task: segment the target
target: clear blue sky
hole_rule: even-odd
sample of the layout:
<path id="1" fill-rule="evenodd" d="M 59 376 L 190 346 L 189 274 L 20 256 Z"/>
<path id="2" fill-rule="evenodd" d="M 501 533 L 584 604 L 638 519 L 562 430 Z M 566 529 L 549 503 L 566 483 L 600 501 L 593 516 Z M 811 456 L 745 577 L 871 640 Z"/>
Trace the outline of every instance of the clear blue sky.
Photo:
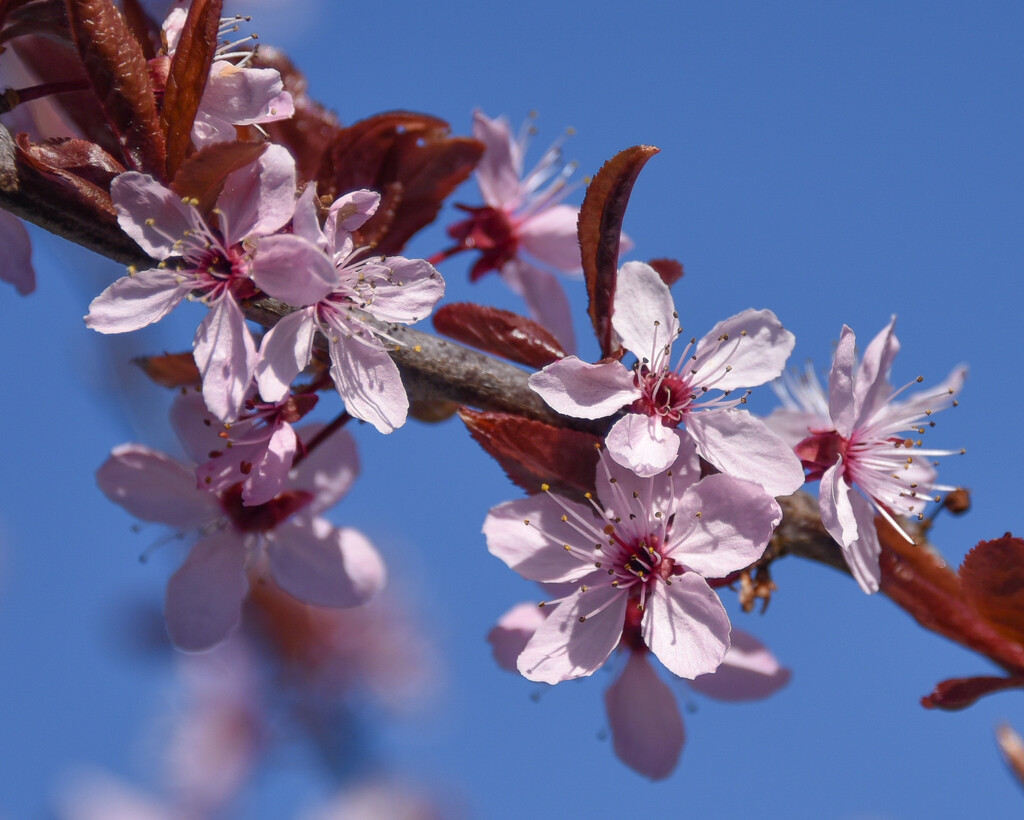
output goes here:
<path id="1" fill-rule="evenodd" d="M 365 3 L 296 1 L 274 16 L 269 2 L 248 7 L 263 42 L 282 45 L 309 76 L 311 91 L 347 121 L 398 107 L 436 114 L 466 134 L 474 107 L 519 121 L 532 109 L 540 113 L 536 155 L 568 125 L 578 132 L 565 149 L 587 175 L 623 147 L 643 142 L 661 147 L 635 186 L 626 224 L 641 259 L 672 255 L 687 267 L 674 293 L 683 324 L 697 334 L 745 307 L 771 307 L 798 339 L 793 363 L 811 358 L 824 370 L 843 322 L 865 342 L 896 312 L 903 349 L 893 373 L 896 384 L 921 375 L 934 384 L 960 361 L 972 367 L 960 407 L 942 417 L 930 443 L 968 451 L 943 463 L 942 477 L 973 489 L 975 509 L 965 518 L 941 520 L 933 537 L 953 564 L 979 539 L 1024 532 L 1017 471 L 1024 458 L 1020 272 L 1024 258 L 1024 113 L 1024 7 L 1016 3 L 628 3 Z M 991 664 L 921 629 L 883 597 L 866 598 L 848 577 L 792 559 L 776 566 L 778 591 L 766 616 L 742 615 L 725 594 L 736 625 L 758 635 L 794 673 L 790 687 L 763 704 L 722 706 L 678 688 L 689 734 L 681 765 L 670 780 L 652 785 L 617 762 L 608 740 L 602 701 L 611 673 L 547 690 L 495 668 L 483 637 L 498 616 L 536 591 L 487 553 L 479 530 L 488 507 L 519 494 L 454 421 L 431 429 L 414 423 L 388 438 L 357 428 L 364 476 L 332 517 L 366 531 L 375 540 L 443 655 L 444 690 L 425 715 L 387 730 L 377 742 L 389 770 L 433 785 L 475 817 L 610 816 L 639 810 L 685 816 L 899 820 L 1020 815 L 1024 794 L 1004 770 L 992 736 L 1001 720 L 1024 732 L 1020 692 L 996 695 L 957 715 L 924 711 L 917 700 L 942 678 L 995 673 Z M 170 682 L 166 663 L 145 662 L 119 647 L 136 601 L 158 600 L 178 557 L 169 552 L 142 566 L 134 559 L 158 534 L 130 532 L 131 519 L 100 496 L 92 475 L 111 447 L 129 439 L 165 447 L 164 396 L 123 363 L 132 354 L 186 348 L 199 314 L 193 311 L 142 337 L 116 341 L 88 332 L 80 320 L 91 298 L 122 271 L 64 243 L 37 241 L 39 290 L 27 299 L 0 292 L 0 328 L 7 357 L 4 466 L 0 476 L 0 817 L 40 818 L 63 775 L 80 762 L 100 765 L 142 786 L 151 785 L 155 763 L 140 750 L 140 732 L 161 706 Z M 246 817 L 287 817 L 307 784 L 322 796 L 325 786 L 295 773 L 268 771 Z M 518 307 L 495 280 L 470 288 L 462 259 L 443 265 L 451 298 Z M 429 255 L 444 243 L 437 229 L 418 238 L 409 255 Z M 579 330 L 587 329 L 580 287 L 573 294 Z M 762 390 L 753 407 L 771 409 L 771 391 Z M 455 201 L 479 202 L 471 182 Z"/>

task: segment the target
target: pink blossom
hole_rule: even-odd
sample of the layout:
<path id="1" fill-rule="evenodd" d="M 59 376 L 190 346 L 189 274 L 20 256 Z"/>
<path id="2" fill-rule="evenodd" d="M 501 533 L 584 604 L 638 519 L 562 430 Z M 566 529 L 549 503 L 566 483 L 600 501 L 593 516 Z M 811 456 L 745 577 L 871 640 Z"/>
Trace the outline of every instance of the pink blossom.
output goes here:
<path id="1" fill-rule="evenodd" d="M 198 534 L 185 562 L 170 579 L 165 602 L 165 617 L 170 638 L 181 650 L 202 651 L 222 641 L 238 625 L 249 573 L 269 573 L 282 589 L 301 600 L 322 606 L 345 607 L 363 604 L 383 586 L 385 571 L 379 555 L 364 535 L 353 529 L 335 527 L 318 514 L 338 501 L 347 492 L 359 470 L 353 440 L 344 430 L 325 439 L 290 473 L 288 487 L 264 505 L 243 506 L 240 484 L 216 494 L 197 489 L 193 469 L 165 454 L 134 443 L 118 446 L 97 473 L 98 484 L 106 496 L 140 519 L 166 524 L 181 532 Z M 194 404 L 192 414 L 180 410 L 172 416 L 191 457 L 205 457 L 217 432 L 202 424 L 201 401 L 195 394 L 185 394 L 178 402 Z M 195 426 L 182 426 L 190 418 Z"/>
<path id="2" fill-rule="evenodd" d="M 956 451 L 923 449 L 921 440 L 913 438 L 935 424 L 931 415 L 953 404 L 966 376 L 966 367 L 957 367 L 942 385 L 907 399 L 896 400 L 920 378 L 894 391 L 887 378 L 900 345 L 894 333 L 895 317 L 868 345 L 860 365 L 856 364 L 855 333 L 844 325 L 829 378 L 828 424 L 811 432 L 796 448 L 811 480 L 820 479 L 819 505 L 822 522 L 844 551 L 848 566 L 865 593 L 877 592 L 880 580 L 879 559 L 880 546 L 874 522 L 876 512 L 912 541 L 892 516 L 912 516 L 922 520 L 924 507 L 935 493 L 956 489 L 939 483 L 931 459 Z"/>
<path id="3" fill-rule="evenodd" d="M 218 47 L 191 132 L 192 141 L 197 148 L 214 143 L 237 139 L 236 128 L 288 119 L 294 114 L 293 98 L 285 89 L 277 69 L 247 67 L 255 54 L 255 49 L 237 49 L 241 44 L 252 43 L 254 36 L 247 36 L 235 42 L 225 42 Z M 175 53 L 187 14 L 187 9 L 179 7 L 171 10 L 163 24 L 162 31 L 166 55 L 154 61 L 156 71 L 166 71 L 170 59 Z M 239 31 L 240 16 L 221 18 L 218 37 Z"/>
<path id="4" fill-rule="evenodd" d="M 604 694 L 615 754 L 629 767 L 655 781 L 671 774 L 679 760 L 685 740 L 685 731 L 674 693 L 649 662 L 649 653 L 643 643 L 623 641 L 619 646 L 627 656 L 616 680 Z M 781 666 L 769 650 L 748 633 L 733 628 L 729 648 L 716 672 L 687 681 L 693 689 L 711 698 L 731 702 L 762 699 L 781 689 L 790 680 L 790 671 Z M 509 609 L 487 636 L 500 667 L 517 672 L 517 659 L 545 619 L 548 610 L 524 603 Z"/>
<path id="5" fill-rule="evenodd" d="M 316 216 L 314 188 L 310 185 L 301 196 L 295 210 L 294 233 L 261 239 L 253 268 L 254 281 L 269 295 L 303 308 L 283 318 L 264 336 L 255 373 L 261 396 L 271 402 L 285 395 L 291 382 L 311 360 L 314 337 L 319 331 L 328 341 L 331 364 L 330 374 L 349 414 L 370 423 L 385 434 L 405 424 L 409 401 L 398 369 L 385 348 L 397 342 L 366 322 L 367 316 L 383 321 L 411 324 L 427 316 L 444 293 L 444 281 L 430 263 L 396 256 L 359 258 L 362 249 L 356 247 L 352 233 L 375 212 L 381 198 L 374 192 L 363 190 L 344 195 L 332 204 L 323 230 Z"/>
<path id="6" fill-rule="evenodd" d="M 6 211 L 0 210 L 0 245 L 4 250 L 3 259 L 0 263 L 0 280 L 12 284 L 21 296 L 25 296 L 33 292 L 36 286 L 36 276 L 31 259 L 32 249 L 29 235 L 21 220 Z"/>
<path id="7" fill-rule="evenodd" d="M 573 355 L 553 363 L 530 377 L 530 386 L 555 410 L 568 416 L 599 419 L 626 407 L 629 411 L 613 425 L 606 439 L 611 458 L 646 478 L 665 470 L 675 459 L 680 447 L 679 426 L 695 443 L 699 454 L 722 472 L 758 483 L 774 496 L 791 494 L 803 483 L 802 471 L 790 448 L 760 420 L 740 408 L 746 397 L 731 398 L 734 389 L 761 385 L 780 375 L 796 340 L 769 310 L 747 310 L 717 324 L 699 341 L 692 338 L 671 368 L 672 344 L 682 332 L 669 290 L 655 270 L 642 262 L 627 262 L 619 271 L 612 325 L 625 347 L 638 357 L 632 371 L 617 361 L 588 365 Z"/>
<path id="8" fill-rule="evenodd" d="M 526 578 L 543 583 L 572 584 L 572 592 L 542 605 L 555 607 L 518 657 L 518 669 L 528 679 L 551 683 L 589 675 L 603 664 L 625 633 L 642 641 L 671 672 L 687 679 L 716 670 L 728 648 L 730 624 L 722 603 L 704 578 L 721 578 L 758 560 L 781 516 L 779 505 L 756 484 L 725 475 L 713 475 L 698 481 L 700 470 L 693 444 L 686 445 L 671 470 L 646 480 L 601 456 L 597 497 L 586 506 L 548 494 L 502 504 L 490 511 L 483 528 L 490 551 Z"/>
<path id="9" fill-rule="evenodd" d="M 225 422 L 236 418 L 251 384 L 257 350 L 238 302 L 257 294 L 251 275 L 255 238 L 272 234 L 289 222 L 295 207 L 296 170 L 294 160 L 285 148 L 270 144 L 256 162 L 229 174 L 209 221 L 196 207 L 150 177 L 133 171 L 120 175 L 112 182 L 111 193 L 122 229 L 161 265 L 144 271 L 129 270 L 129 275 L 114 282 L 91 303 L 85 324 L 101 333 L 120 333 L 139 329 L 164 317 L 187 296 L 210 307 L 193 340 L 194 356 L 203 379 L 203 395 L 210 411 Z"/>

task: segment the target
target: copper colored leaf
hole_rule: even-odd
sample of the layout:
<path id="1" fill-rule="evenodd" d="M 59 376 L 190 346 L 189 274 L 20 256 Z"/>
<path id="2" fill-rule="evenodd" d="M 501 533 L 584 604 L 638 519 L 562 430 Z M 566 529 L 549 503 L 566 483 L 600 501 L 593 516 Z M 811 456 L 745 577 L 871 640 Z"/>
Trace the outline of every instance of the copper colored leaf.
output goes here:
<path id="1" fill-rule="evenodd" d="M 651 266 L 659 275 L 664 283 L 670 287 L 684 276 L 684 269 L 682 264 L 676 260 L 667 258 L 654 259 L 649 260 L 647 264 Z"/>
<path id="2" fill-rule="evenodd" d="M 434 314 L 433 321 L 435 329 L 444 335 L 488 353 L 539 369 L 567 355 L 552 335 L 539 324 L 527 318 L 505 310 L 469 303 L 453 303 L 443 307 Z"/>
<path id="3" fill-rule="evenodd" d="M 940 557 L 924 547 L 910 544 L 883 519 L 877 518 L 876 523 L 882 548 L 880 557 L 881 589 L 896 603 L 910 614 L 923 626 L 988 657 L 1012 672 L 1024 671 L 1024 648 L 1017 642 L 1007 640 L 966 601 L 959 578 Z"/>
<path id="4" fill-rule="evenodd" d="M 212 209 L 224 185 L 226 178 L 234 171 L 256 161 L 265 149 L 267 143 L 254 143 L 224 142 L 208 146 L 186 158 L 180 167 L 170 186 L 180 196 L 198 199 L 197 209 L 205 213 Z"/>
<path id="5" fill-rule="evenodd" d="M 407 112 L 390 112 L 372 117 L 340 130 L 331 141 L 317 176 L 319 193 L 335 198 L 350 191 L 365 188 L 381 192 L 383 199 L 377 213 L 361 230 L 362 241 L 374 244 L 376 253 L 393 254 L 399 252 L 411 236 L 435 219 L 444 200 L 472 171 L 483 152 L 483 144 L 468 138 L 450 137 L 447 123 L 434 117 Z"/>
<path id="6" fill-rule="evenodd" d="M 166 143 L 166 178 L 172 180 L 191 143 L 191 131 L 209 76 L 218 40 L 219 25 L 223 0 L 192 0 L 176 49 L 170 63 L 160 116 Z"/>
<path id="7" fill-rule="evenodd" d="M 96 144 L 83 140 L 69 138 L 34 144 L 19 138 L 19 145 L 41 170 L 53 172 L 60 170 L 72 172 L 78 177 L 104 190 L 108 190 L 113 179 L 125 171 L 123 166 Z"/>
<path id="8" fill-rule="evenodd" d="M 965 596 L 969 603 L 1004 636 L 1024 645 L 1024 541 L 1007 533 L 1004 537 L 979 543 L 965 557 L 959 573 Z"/>
<path id="9" fill-rule="evenodd" d="M 64 0 L 11 0 L 4 2 L 0 1 L 0 45 L 27 35 L 41 34 L 60 39 L 70 39 Z"/>
<path id="10" fill-rule="evenodd" d="M 116 212 L 109 194 L 110 180 L 124 169 L 97 146 L 81 140 L 68 140 L 40 145 L 31 144 L 23 134 L 17 140 L 17 161 L 19 165 L 19 184 L 22 193 L 36 200 L 59 203 L 67 211 L 69 218 L 77 218 L 86 221 L 115 221 Z"/>
<path id="11" fill-rule="evenodd" d="M 139 0 L 122 0 L 122 10 L 126 23 L 134 34 L 147 60 L 154 58 L 161 45 L 161 25 L 155 21 Z"/>
<path id="12" fill-rule="evenodd" d="M 126 22 L 111 0 L 67 0 L 69 26 L 87 75 L 110 125 L 114 131 L 122 148 L 125 164 L 132 169 L 146 172 L 162 178 L 165 166 L 165 147 L 147 62 L 140 46 Z"/>
<path id="13" fill-rule="evenodd" d="M 152 381 L 162 386 L 172 388 L 200 386 L 201 382 L 201 377 L 191 352 L 135 358 L 134 363 L 141 368 Z"/>
<path id="14" fill-rule="evenodd" d="M 929 695 L 922 697 L 920 704 L 926 708 L 937 708 L 949 711 L 955 711 L 969 707 L 982 696 L 1012 688 L 1024 687 L 1024 679 L 989 676 L 974 677 L 951 679 L 940 682 Z"/>
<path id="15" fill-rule="evenodd" d="M 591 434 L 554 426 L 515 415 L 492 412 L 477 412 L 464 407 L 459 410 L 459 415 L 476 441 L 495 458 L 511 480 L 529 494 L 540 492 L 542 484 L 548 484 L 553 491 L 575 497 L 584 492 L 593 491 L 598 460 L 597 446 L 601 439 Z"/>
<path id="16" fill-rule="evenodd" d="M 617 356 L 618 346 L 613 340 L 611 321 L 617 274 L 619 245 L 623 221 L 631 190 L 640 171 L 646 163 L 659 149 L 652 146 L 635 146 L 621 152 L 605 163 L 589 185 L 579 214 L 578 233 L 589 300 L 588 310 L 603 357 Z"/>

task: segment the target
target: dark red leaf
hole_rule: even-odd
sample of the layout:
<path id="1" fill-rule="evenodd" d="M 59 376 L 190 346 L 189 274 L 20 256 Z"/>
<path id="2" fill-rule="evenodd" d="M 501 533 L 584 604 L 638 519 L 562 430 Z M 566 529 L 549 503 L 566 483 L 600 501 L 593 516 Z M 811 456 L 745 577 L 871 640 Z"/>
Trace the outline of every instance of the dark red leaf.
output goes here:
<path id="1" fill-rule="evenodd" d="M 87 75 L 102 108 L 121 145 L 125 165 L 132 169 L 147 172 L 163 179 L 165 164 L 165 147 L 147 62 L 141 47 L 121 14 L 111 0 L 67 0 L 69 26 Z"/>
<path id="2" fill-rule="evenodd" d="M 1024 645 L 1024 541 L 1007 533 L 1003 538 L 979 542 L 966 556 L 959 571 L 961 582 L 967 601 L 1006 638 Z"/>
<path id="3" fill-rule="evenodd" d="M 667 258 L 651 259 L 647 263 L 658 273 L 664 283 L 670 287 L 684 276 L 684 272 L 683 265 L 676 260 Z"/>
<path id="4" fill-rule="evenodd" d="M 256 161 L 266 148 L 268 143 L 255 143 L 223 142 L 210 145 L 186 158 L 180 167 L 170 187 L 182 197 L 192 197 L 198 200 L 197 208 L 202 212 L 207 213 L 212 209 L 222 189 L 228 175 L 238 169 Z"/>
<path id="5" fill-rule="evenodd" d="M 949 711 L 960 710 L 972 705 L 976 700 L 985 695 L 1017 687 L 1024 687 L 1024 679 L 987 676 L 979 676 L 946 680 L 937 684 L 933 692 L 921 698 L 921 705 L 928 709 L 937 708 Z"/>
<path id="6" fill-rule="evenodd" d="M 548 484 L 553 491 L 576 498 L 585 492 L 593 492 L 598 461 L 597 445 L 601 440 L 594 435 L 555 426 L 515 415 L 492 412 L 477 412 L 464 407 L 459 410 L 459 415 L 476 441 L 495 458 L 511 480 L 529 494 L 540 492 L 542 484 Z"/>
<path id="7" fill-rule="evenodd" d="M 160 116 L 166 143 L 166 179 L 173 179 L 191 144 L 191 130 L 208 80 L 218 41 L 219 26 L 223 0 L 192 0 L 176 49 L 170 63 Z"/>
<path id="8" fill-rule="evenodd" d="M 382 193 L 382 203 L 376 214 L 360 231 L 362 241 L 374 244 L 376 253 L 397 254 L 412 235 L 435 219 L 444 200 L 472 171 L 483 152 L 483 144 L 468 138 L 450 137 L 447 123 L 434 117 L 407 112 L 390 112 L 372 117 L 340 130 L 331 141 L 317 176 L 319 193 L 334 198 L 352 190 L 367 188 Z"/>
<path id="9" fill-rule="evenodd" d="M 70 40 L 71 35 L 68 27 L 66 8 L 63 0 L 0 0 L 0 45 L 24 36 L 37 34 L 50 36 L 52 38 Z"/>
<path id="10" fill-rule="evenodd" d="M 588 187 L 578 220 L 578 233 L 589 300 L 588 311 L 604 358 L 617 356 L 620 349 L 614 341 L 611 323 L 618 263 L 619 244 L 625 211 L 633 185 L 640 171 L 646 163 L 659 149 L 652 146 L 635 146 L 621 152 L 604 164 Z"/>
<path id="11" fill-rule="evenodd" d="M 38 145 L 31 144 L 23 134 L 17 138 L 20 192 L 39 201 L 59 203 L 71 219 L 83 219 L 87 221 L 116 221 L 116 212 L 109 194 L 110 180 L 124 170 L 117 161 L 92 143 L 71 139 Z"/>
<path id="12" fill-rule="evenodd" d="M 553 336 L 539 324 L 527 318 L 505 310 L 469 303 L 452 303 L 444 306 L 434 314 L 433 325 L 438 332 L 451 338 L 489 353 L 538 369 L 567 355 Z"/>
<path id="13" fill-rule="evenodd" d="M 133 361 L 157 384 L 168 388 L 196 387 L 201 385 L 201 377 L 191 352 L 179 353 L 137 358 Z"/>
<path id="14" fill-rule="evenodd" d="M 154 58 L 161 47 L 161 25 L 149 13 L 138 0 L 122 0 L 122 10 L 126 23 L 132 31 L 141 48 L 147 60 Z"/>
<path id="15" fill-rule="evenodd" d="M 100 147 L 89 141 L 67 138 L 33 144 L 24 139 L 18 139 L 19 146 L 39 169 L 53 173 L 60 171 L 69 171 L 79 178 L 104 191 L 108 191 L 114 178 L 125 171 L 124 167 Z"/>

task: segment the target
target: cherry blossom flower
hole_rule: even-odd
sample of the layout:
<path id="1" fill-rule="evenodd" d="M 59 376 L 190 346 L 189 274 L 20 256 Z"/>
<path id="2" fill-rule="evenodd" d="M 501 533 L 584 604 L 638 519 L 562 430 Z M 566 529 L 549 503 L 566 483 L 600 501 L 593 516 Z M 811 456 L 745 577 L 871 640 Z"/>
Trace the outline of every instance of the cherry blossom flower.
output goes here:
<path id="1" fill-rule="evenodd" d="M 680 424 L 696 445 L 699 454 L 722 472 L 759 483 L 773 496 L 790 495 L 804 483 L 800 466 L 789 447 L 760 420 L 741 408 L 746 396 L 731 398 L 734 389 L 760 385 L 779 376 L 796 341 L 770 310 L 747 310 L 717 324 L 699 341 L 692 338 L 671 368 L 672 344 L 682 332 L 669 290 L 655 270 L 642 262 L 627 262 L 619 271 L 612 323 L 624 346 L 639 359 L 631 371 L 617 361 L 589 365 L 572 355 L 555 362 L 530 377 L 529 384 L 558 413 L 588 419 L 603 418 L 626 406 L 629 411 L 613 425 L 606 439 L 611 458 L 646 478 L 665 470 L 674 461 L 681 445 Z"/>
<path id="2" fill-rule="evenodd" d="M 282 589 L 301 600 L 322 606 L 345 607 L 366 603 L 384 584 L 385 569 L 379 555 L 365 536 L 353 529 L 335 527 L 317 514 L 339 501 L 354 481 L 358 468 L 354 442 L 344 430 L 326 438 L 290 473 L 288 487 L 264 505 L 243 506 L 240 484 L 215 494 L 197 488 L 193 469 L 165 454 L 135 443 L 118 446 L 97 473 L 97 482 L 106 496 L 140 519 L 166 524 L 183 533 L 196 533 L 196 539 L 184 563 L 170 580 L 165 601 L 165 617 L 169 635 L 178 648 L 188 651 L 203 651 L 221 642 L 238 624 L 249 573 L 270 575 Z M 189 392 L 177 401 L 194 405 L 192 414 L 180 410 L 173 415 L 180 437 L 192 458 L 202 458 L 218 440 L 215 430 L 202 424 L 200 397 Z M 184 419 L 193 419 L 193 426 L 181 426 Z"/>
<path id="3" fill-rule="evenodd" d="M 624 633 L 620 648 L 627 658 L 616 680 L 604 694 L 615 754 L 629 767 L 654 780 L 663 779 L 672 773 L 679 760 L 685 740 L 685 731 L 675 695 L 651 664 L 649 654 L 638 631 Z M 733 628 L 729 648 L 716 672 L 687 681 L 693 689 L 713 699 L 734 702 L 762 699 L 773 694 L 788 683 L 791 672 L 782 666 L 768 649 L 750 634 Z M 547 610 L 525 602 L 509 609 L 487 636 L 500 667 L 515 672 L 518 657 L 546 618 Z"/>
<path id="4" fill-rule="evenodd" d="M 270 235 L 289 222 L 295 207 L 296 172 L 293 158 L 283 146 L 269 145 L 257 161 L 229 174 L 209 221 L 195 206 L 149 176 L 135 172 L 122 173 L 112 182 L 111 193 L 122 229 L 161 265 L 143 271 L 129 270 L 129 275 L 114 282 L 91 303 L 85 324 L 102 333 L 130 332 L 160 320 L 185 298 L 196 299 L 211 308 L 197 330 L 193 343 L 195 360 L 203 379 L 203 395 L 210 411 L 225 422 L 236 418 L 251 383 L 256 360 L 256 347 L 238 302 L 257 294 L 251 275 L 256 237 Z M 181 261 L 168 264 L 173 257 Z"/>
<path id="5" fill-rule="evenodd" d="M 367 316 L 386 322 L 411 324 L 429 315 L 444 292 L 444 280 L 429 262 L 396 256 L 361 258 L 352 233 L 375 212 L 381 197 L 366 189 L 344 195 L 332 204 L 323 230 L 316 216 L 314 188 L 308 186 L 295 206 L 294 233 L 261 239 L 253 268 L 254 280 L 264 292 L 290 304 L 305 307 L 284 317 L 264 337 L 255 374 L 262 398 L 275 402 L 285 395 L 291 382 L 311 360 L 313 341 L 318 330 L 327 340 L 331 362 L 330 372 L 338 392 L 351 416 L 370 422 L 382 433 L 389 433 L 406 422 L 409 402 L 398 369 L 384 346 L 397 344 L 385 332 L 365 322 Z"/>
<path id="6" fill-rule="evenodd" d="M 868 346 L 860 363 L 856 364 L 855 333 L 844 325 L 829 377 L 828 425 L 815 430 L 795 447 L 811 480 L 819 480 L 819 508 L 823 525 L 841 546 L 849 568 L 865 593 L 878 591 L 880 579 L 879 559 L 880 547 L 874 521 L 876 512 L 912 541 L 892 516 L 911 516 L 922 520 L 924 507 L 935 493 L 953 491 L 954 487 L 937 483 L 937 474 L 930 459 L 957 451 L 925 449 L 917 437 L 934 424 L 931 415 L 953 404 L 967 374 L 965 367 L 957 367 L 942 385 L 909 398 L 897 400 L 910 386 L 921 382 L 920 378 L 894 391 L 887 378 L 900 346 L 894 332 L 895 315 Z"/>
<path id="7" fill-rule="evenodd" d="M 730 622 L 722 604 L 705 578 L 721 578 L 758 560 L 782 514 L 778 504 L 756 484 L 718 473 L 698 481 L 700 470 L 694 446 L 687 443 L 670 471 L 644 480 L 601 455 L 597 499 L 588 496 L 589 507 L 547 493 L 493 507 L 483 525 L 489 551 L 525 577 L 543 583 L 573 584 L 571 593 L 542 605 L 555 607 L 518 657 L 518 670 L 528 679 L 552 683 L 593 674 L 619 643 L 625 629 L 638 629 L 644 643 L 673 674 L 690 679 L 716 670 L 729 646 Z"/>
<path id="8" fill-rule="evenodd" d="M 512 290 L 523 298 L 532 317 L 549 329 L 566 350 L 575 349 L 570 307 L 562 286 L 552 273 L 534 264 L 531 258 L 554 270 L 569 274 L 581 271 L 581 258 L 577 235 L 578 208 L 561 203 L 572 188 L 566 183 L 576 166 L 563 162 L 560 142 L 554 144 L 528 174 L 524 174 L 524 161 L 531 129 L 525 127 L 518 137 L 513 137 L 506 117 L 491 119 L 478 111 L 473 115 L 473 136 L 485 145 L 485 152 L 474 173 L 485 205 L 478 207 L 456 206 L 469 214 L 468 218 L 449 227 L 447 232 L 458 244 L 432 258 L 435 263 L 463 250 L 478 250 L 482 254 L 470 270 L 470 280 L 475 281 L 491 270 L 496 270 Z M 619 245 L 622 251 L 628 250 L 633 244 L 624 235 Z"/>
<path id="9" fill-rule="evenodd" d="M 236 140 L 236 128 L 288 119 L 294 115 L 294 104 L 290 93 L 284 90 L 282 79 L 276 69 L 247 67 L 256 53 L 254 49 L 237 49 L 240 45 L 253 42 L 255 35 L 232 42 L 223 42 L 217 49 L 204 92 L 197 111 L 191 134 L 192 140 L 197 148 L 217 142 Z M 177 47 L 187 15 L 186 8 L 176 7 L 170 11 L 162 26 L 165 55 L 156 58 L 150 63 L 157 78 L 165 76 Z M 239 31 L 240 15 L 221 19 L 218 37 Z"/>

